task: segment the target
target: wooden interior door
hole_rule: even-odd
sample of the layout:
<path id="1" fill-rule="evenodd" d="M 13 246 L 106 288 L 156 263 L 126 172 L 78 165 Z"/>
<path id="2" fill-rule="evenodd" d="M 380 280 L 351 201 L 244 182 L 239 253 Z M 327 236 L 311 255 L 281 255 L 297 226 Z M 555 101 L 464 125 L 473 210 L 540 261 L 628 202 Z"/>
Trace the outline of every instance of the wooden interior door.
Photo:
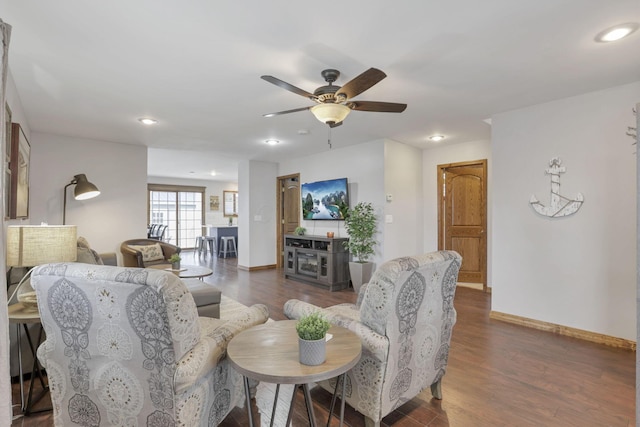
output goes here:
<path id="1" fill-rule="evenodd" d="M 278 208 L 277 233 L 277 267 L 284 267 L 284 235 L 293 233 L 300 223 L 300 212 L 301 202 L 300 193 L 299 174 L 278 177 L 278 199 L 277 204 Z"/>
<path id="2" fill-rule="evenodd" d="M 487 160 L 439 165 L 438 184 L 439 198 L 438 215 L 439 241 L 438 246 L 440 250 L 454 250 L 462 256 L 462 264 L 458 278 L 459 282 L 476 283 L 482 284 L 483 290 L 487 290 L 486 276 L 487 266 L 487 240 L 486 236 L 487 214 Z"/>

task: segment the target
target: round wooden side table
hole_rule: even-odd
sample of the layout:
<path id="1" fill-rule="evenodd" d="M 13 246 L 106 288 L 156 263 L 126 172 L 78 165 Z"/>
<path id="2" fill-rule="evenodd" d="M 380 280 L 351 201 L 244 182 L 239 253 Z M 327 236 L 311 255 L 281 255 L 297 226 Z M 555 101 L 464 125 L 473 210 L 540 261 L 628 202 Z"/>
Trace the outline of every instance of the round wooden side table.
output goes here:
<path id="1" fill-rule="evenodd" d="M 254 426 L 250 403 L 249 378 L 256 380 L 277 384 L 271 422 L 273 424 L 279 388 L 279 384 L 293 384 L 302 387 L 307 408 L 310 426 L 316 425 L 308 384 L 339 376 L 336 391 L 342 379 L 342 392 L 340 425 L 343 425 L 344 415 L 346 372 L 359 362 L 361 354 L 361 341 L 356 334 L 340 326 L 332 326 L 327 333 L 332 337 L 327 343 L 326 352 L 326 360 L 322 365 L 310 366 L 299 363 L 298 348 L 298 337 L 295 329 L 296 319 L 264 323 L 246 330 L 234 337 L 228 344 L 227 355 L 232 366 L 243 375 L 250 425 Z M 288 417 L 287 425 L 289 424 L 292 414 L 294 391 Z M 332 410 L 336 392 L 332 401 Z"/>

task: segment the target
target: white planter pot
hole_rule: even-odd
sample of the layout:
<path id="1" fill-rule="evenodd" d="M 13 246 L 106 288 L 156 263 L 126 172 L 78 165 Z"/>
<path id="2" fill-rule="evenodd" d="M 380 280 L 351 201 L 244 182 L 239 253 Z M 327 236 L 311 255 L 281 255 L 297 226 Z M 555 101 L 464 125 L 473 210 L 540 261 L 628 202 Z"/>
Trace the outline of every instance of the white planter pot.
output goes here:
<path id="1" fill-rule="evenodd" d="M 323 364 L 326 358 L 326 336 L 321 339 L 312 341 L 299 338 L 299 360 L 301 364 L 313 366 Z"/>
<path id="2" fill-rule="evenodd" d="M 363 283 L 368 283 L 372 275 L 374 264 L 375 263 L 369 262 L 362 263 L 358 262 L 349 262 L 349 267 L 350 277 L 355 293 L 358 294 Z"/>

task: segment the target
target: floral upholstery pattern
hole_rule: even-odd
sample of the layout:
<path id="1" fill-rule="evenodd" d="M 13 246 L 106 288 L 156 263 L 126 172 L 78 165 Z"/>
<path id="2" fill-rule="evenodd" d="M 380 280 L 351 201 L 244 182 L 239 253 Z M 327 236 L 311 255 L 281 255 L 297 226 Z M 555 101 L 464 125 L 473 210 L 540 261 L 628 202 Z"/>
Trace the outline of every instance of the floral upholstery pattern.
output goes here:
<path id="1" fill-rule="evenodd" d="M 446 370 L 451 336 L 456 317 L 453 302 L 461 260 L 460 255 L 452 251 L 440 251 L 416 256 L 399 258 L 386 262 L 375 271 L 369 283 L 361 288 L 357 304 L 342 304 L 326 308 L 322 308 L 297 300 L 290 300 L 285 303 L 284 312 L 289 319 L 297 319 L 309 313 L 319 311 L 332 323 L 346 328 L 357 334 L 362 342 L 362 355 L 358 364 L 347 373 L 346 402 L 370 420 L 374 425 L 378 425 L 383 417 L 418 394 L 425 388 L 430 386 L 435 398 L 440 398 L 440 382 Z M 333 393 L 335 384 L 334 380 L 319 382 L 322 387 Z"/>
<path id="2" fill-rule="evenodd" d="M 38 349 L 37 355 L 48 373 L 53 409 L 54 424 L 58 426 L 76 425 L 89 426 L 109 425 L 120 426 L 217 426 L 234 406 L 244 404 L 242 377 L 230 368 L 226 359 L 226 345 L 233 336 L 243 330 L 266 321 L 269 313 L 264 305 L 254 305 L 231 319 L 198 318 L 195 302 L 184 284 L 176 275 L 160 270 L 128 268 L 71 263 L 41 265 L 33 273 L 32 282 L 40 302 L 39 308 L 46 339 Z"/>

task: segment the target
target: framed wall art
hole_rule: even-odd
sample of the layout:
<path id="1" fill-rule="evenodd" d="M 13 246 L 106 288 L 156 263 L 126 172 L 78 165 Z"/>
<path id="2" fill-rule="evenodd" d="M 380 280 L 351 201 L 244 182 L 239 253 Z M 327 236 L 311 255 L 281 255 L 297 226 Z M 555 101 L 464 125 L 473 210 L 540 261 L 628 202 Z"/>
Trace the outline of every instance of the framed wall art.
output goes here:
<path id="1" fill-rule="evenodd" d="M 219 211 L 220 205 L 219 196 L 210 196 L 210 210 L 213 211 Z"/>
<path id="2" fill-rule="evenodd" d="M 30 153 L 30 145 L 22 128 L 18 123 L 13 123 L 11 135 L 11 156 L 10 160 L 11 178 L 10 205 L 10 213 L 9 218 L 28 218 L 29 212 L 29 175 Z"/>

